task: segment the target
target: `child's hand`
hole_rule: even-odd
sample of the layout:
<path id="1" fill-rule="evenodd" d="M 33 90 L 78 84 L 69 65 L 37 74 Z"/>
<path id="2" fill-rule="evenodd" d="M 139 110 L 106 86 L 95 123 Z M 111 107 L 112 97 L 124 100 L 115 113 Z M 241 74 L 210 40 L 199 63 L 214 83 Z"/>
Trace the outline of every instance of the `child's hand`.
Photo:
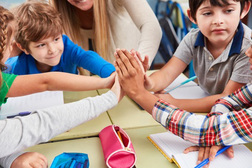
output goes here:
<path id="1" fill-rule="evenodd" d="M 118 102 L 123 98 L 125 94 L 120 85 L 118 77 L 118 74 L 116 74 L 114 85 L 112 86 L 111 91 L 113 91 L 117 97 L 118 101 Z"/>
<path id="2" fill-rule="evenodd" d="M 144 76 L 145 81 L 144 79 L 144 85 L 145 89 L 150 91 L 153 87 L 154 83 L 153 85 L 153 82 L 150 77 L 146 74 Z"/>
<path id="3" fill-rule="evenodd" d="M 28 152 L 21 155 L 14 160 L 11 166 L 11 168 L 46 168 L 48 167 L 48 163 L 46 157 L 43 155 L 39 153 L 35 152 Z"/>
<path id="4" fill-rule="evenodd" d="M 210 164 L 210 162 L 214 160 L 215 156 L 218 151 L 219 150 L 223 147 L 222 146 L 218 146 L 204 147 L 194 146 L 193 146 L 186 148 L 184 151 L 185 155 L 186 154 L 193 151 L 199 151 L 198 156 L 197 165 L 203 161 L 204 159 L 209 158 L 209 163 L 202 168 L 208 168 Z M 232 145 L 231 147 L 226 150 L 225 153 L 229 156 L 227 157 L 232 158 L 234 157 L 234 153 Z"/>
<path id="5" fill-rule="evenodd" d="M 144 85 L 144 73 L 142 68 L 141 67 L 141 66 L 137 60 L 131 53 L 126 50 L 120 50 L 118 48 L 115 54 L 116 62 L 115 66 L 117 71 L 120 83 L 121 86 L 124 91 L 129 97 L 133 97 L 137 95 L 145 90 Z"/>
<path id="6" fill-rule="evenodd" d="M 109 77 L 101 79 L 104 80 L 105 80 L 105 87 L 103 88 L 105 88 L 112 89 L 110 88 L 114 85 L 115 79 L 115 75 L 116 77 L 115 72 L 113 72 Z"/>

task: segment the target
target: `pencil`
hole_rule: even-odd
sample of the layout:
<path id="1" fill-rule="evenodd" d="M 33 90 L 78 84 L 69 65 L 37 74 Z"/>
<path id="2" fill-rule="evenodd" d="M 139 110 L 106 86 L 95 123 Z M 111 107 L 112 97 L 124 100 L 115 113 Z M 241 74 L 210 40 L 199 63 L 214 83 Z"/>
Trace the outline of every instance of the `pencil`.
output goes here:
<path id="1" fill-rule="evenodd" d="M 195 167 L 193 168 L 200 168 L 209 163 L 209 158 L 208 158 L 204 160 Z M 216 155 L 214 156 L 216 157 L 220 154 L 222 153 L 230 147 L 232 146 L 226 146 L 224 147 L 218 151 Z"/>
<path id="2" fill-rule="evenodd" d="M 166 94 L 172 91 L 181 86 L 182 86 L 187 83 L 196 79 L 198 77 L 194 76 L 186 80 L 177 86 L 165 92 L 165 94 Z"/>

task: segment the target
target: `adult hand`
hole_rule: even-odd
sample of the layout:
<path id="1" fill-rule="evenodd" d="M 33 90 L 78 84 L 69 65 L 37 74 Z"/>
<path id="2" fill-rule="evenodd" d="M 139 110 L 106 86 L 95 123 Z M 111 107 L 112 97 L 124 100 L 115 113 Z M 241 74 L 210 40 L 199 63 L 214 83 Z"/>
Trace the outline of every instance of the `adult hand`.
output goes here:
<path id="1" fill-rule="evenodd" d="M 133 48 L 130 52 L 137 60 L 140 64 L 142 67 L 143 65 L 143 71 L 146 72 L 149 68 L 149 63 L 148 65 L 149 61 L 149 57 L 147 55 L 143 58 L 145 59 L 143 61 L 142 58 L 139 52 L 134 50 Z"/>
<path id="2" fill-rule="evenodd" d="M 185 154 L 193 151 L 199 151 L 198 156 L 197 164 L 201 163 L 204 159 L 209 158 L 209 163 L 202 168 L 208 168 L 210 164 L 210 162 L 214 160 L 215 156 L 218 151 L 219 150 L 223 147 L 222 146 L 218 146 L 204 147 L 195 146 L 191 146 L 191 147 L 186 148 L 184 151 Z M 229 158 L 233 158 L 234 156 L 233 146 L 231 146 L 231 147 L 227 149 L 224 153 L 226 153 L 226 154 Z"/>
<path id="3" fill-rule="evenodd" d="M 39 153 L 35 152 L 28 152 L 21 155 L 14 160 L 11 166 L 11 168 L 46 168 L 48 167 L 48 163 L 46 157 L 43 155 Z"/>

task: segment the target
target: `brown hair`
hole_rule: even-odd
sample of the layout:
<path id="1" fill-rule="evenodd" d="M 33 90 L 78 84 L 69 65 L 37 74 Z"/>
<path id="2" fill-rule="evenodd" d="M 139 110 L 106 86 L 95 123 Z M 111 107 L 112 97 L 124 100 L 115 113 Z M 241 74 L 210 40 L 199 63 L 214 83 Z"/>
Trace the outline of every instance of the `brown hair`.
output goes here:
<path id="1" fill-rule="evenodd" d="M 209 1 L 212 6 L 218 6 L 222 7 L 228 5 L 229 5 L 228 0 L 189 0 L 189 6 L 191 15 L 195 22 L 196 20 L 196 13 L 201 4 L 206 1 Z M 250 0 L 235 0 L 233 1 L 240 2 L 241 6 L 241 11 L 242 13 L 245 3 L 249 1 Z"/>
<path id="2" fill-rule="evenodd" d="M 62 23 L 62 21 L 59 13 L 53 7 L 48 4 L 43 2 L 29 1 L 22 4 L 16 9 L 15 13 L 17 20 L 18 26 L 18 30 L 15 37 L 16 42 L 21 44 L 22 48 L 26 49 L 28 52 L 30 51 L 28 46 L 30 42 L 36 42 L 44 38 L 51 37 L 55 37 L 63 32 Z"/>
<path id="3" fill-rule="evenodd" d="M 110 45 L 109 21 L 108 15 L 107 12 L 107 0 L 93 0 L 94 23 L 93 27 L 94 31 L 94 38 L 93 43 L 94 51 L 95 51 L 105 59 L 108 60 L 109 55 L 108 54 L 108 49 Z M 61 13 L 63 20 L 63 25 L 64 33 L 69 36 L 71 40 L 84 48 L 84 47 L 81 42 L 80 27 L 80 26 L 77 14 L 76 16 L 76 11 L 75 7 L 65 0 L 49 0 L 49 4 L 50 3 Z M 118 0 L 114 0 L 113 5 L 117 6 L 119 5 L 117 1 Z"/>
<path id="4" fill-rule="evenodd" d="M 10 34 L 12 34 L 14 30 L 13 31 L 10 25 L 9 27 L 9 23 L 12 21 L 14 21 L 14 16 L 10 11 L 6 9 L 1 6 L 0 7 L 0 71 L 2 71 L 6 69 L 6 67 L 2 61 L 2 60 L 4 56 L 4 51 L 6 50 L 6 46 L 9 42 L 10 38 Z M 0 72 L 1 79 L 0 82 L 0 87 L 2 83 L 2 73 Z"/>

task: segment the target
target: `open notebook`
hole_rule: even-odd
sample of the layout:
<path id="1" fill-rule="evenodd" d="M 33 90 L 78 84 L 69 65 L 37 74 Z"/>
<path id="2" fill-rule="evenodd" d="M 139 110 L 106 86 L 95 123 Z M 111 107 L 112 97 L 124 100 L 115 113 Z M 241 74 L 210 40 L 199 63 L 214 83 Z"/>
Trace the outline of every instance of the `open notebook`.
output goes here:
<path id="1" fill-rule="evenodd" d="M 63 91 L 46 91 L 44 92 L 36 93 L 24 96 L 9 98 L 8 99 L 6 103 L 1 106 L 0 115 L 0 119 L 4 119 L 8 117 L 7 116 L 15 115 L 21 112 L 25 112 L 27 111 L 32 112 L 36 110 L 54 106 L 64 104 L 63 93 Z"/>
<path id="2" fill-rule="evenodd" d="M 169 132 L 165 132 L 163 133 L 151 134 L 148 138 L 160 151 L 170 162 L 174 162 L 178 167 L 183 168 L 192 168 L 196 166 L 197 159 L 198 155 L 198 152 L 191 152 L 187 154 L 183 153 L 184 149 L 195 144 L 189 142 L 184 140 L 181 138 Z M 214 159 L 215 160 L 210 163 L 210 168 L 239 168 L 237 167 L 244 168 L 251 168 L 252 166 L 252 152 L 244 145 L 235 145 L 234 148 L 234 156 L 236 156 L 232 159 L 228 158 L 225 154 L 221 154 Z"/>
<path id="3" fill-rule="evenodd" d="M 181 86 L 176 89 L 175 89 L 168 93 L 171 94 L 174 98 L 179 99 L 193 99 L 202 98 L 210 95 L 205 92 L 205 91 L 193 81 L 191 81 Z M 163 90 L 167 91 L 177 86 L 183 82 L 188 79 L 186 76 L 181 74 L 165 89 Z"/>

